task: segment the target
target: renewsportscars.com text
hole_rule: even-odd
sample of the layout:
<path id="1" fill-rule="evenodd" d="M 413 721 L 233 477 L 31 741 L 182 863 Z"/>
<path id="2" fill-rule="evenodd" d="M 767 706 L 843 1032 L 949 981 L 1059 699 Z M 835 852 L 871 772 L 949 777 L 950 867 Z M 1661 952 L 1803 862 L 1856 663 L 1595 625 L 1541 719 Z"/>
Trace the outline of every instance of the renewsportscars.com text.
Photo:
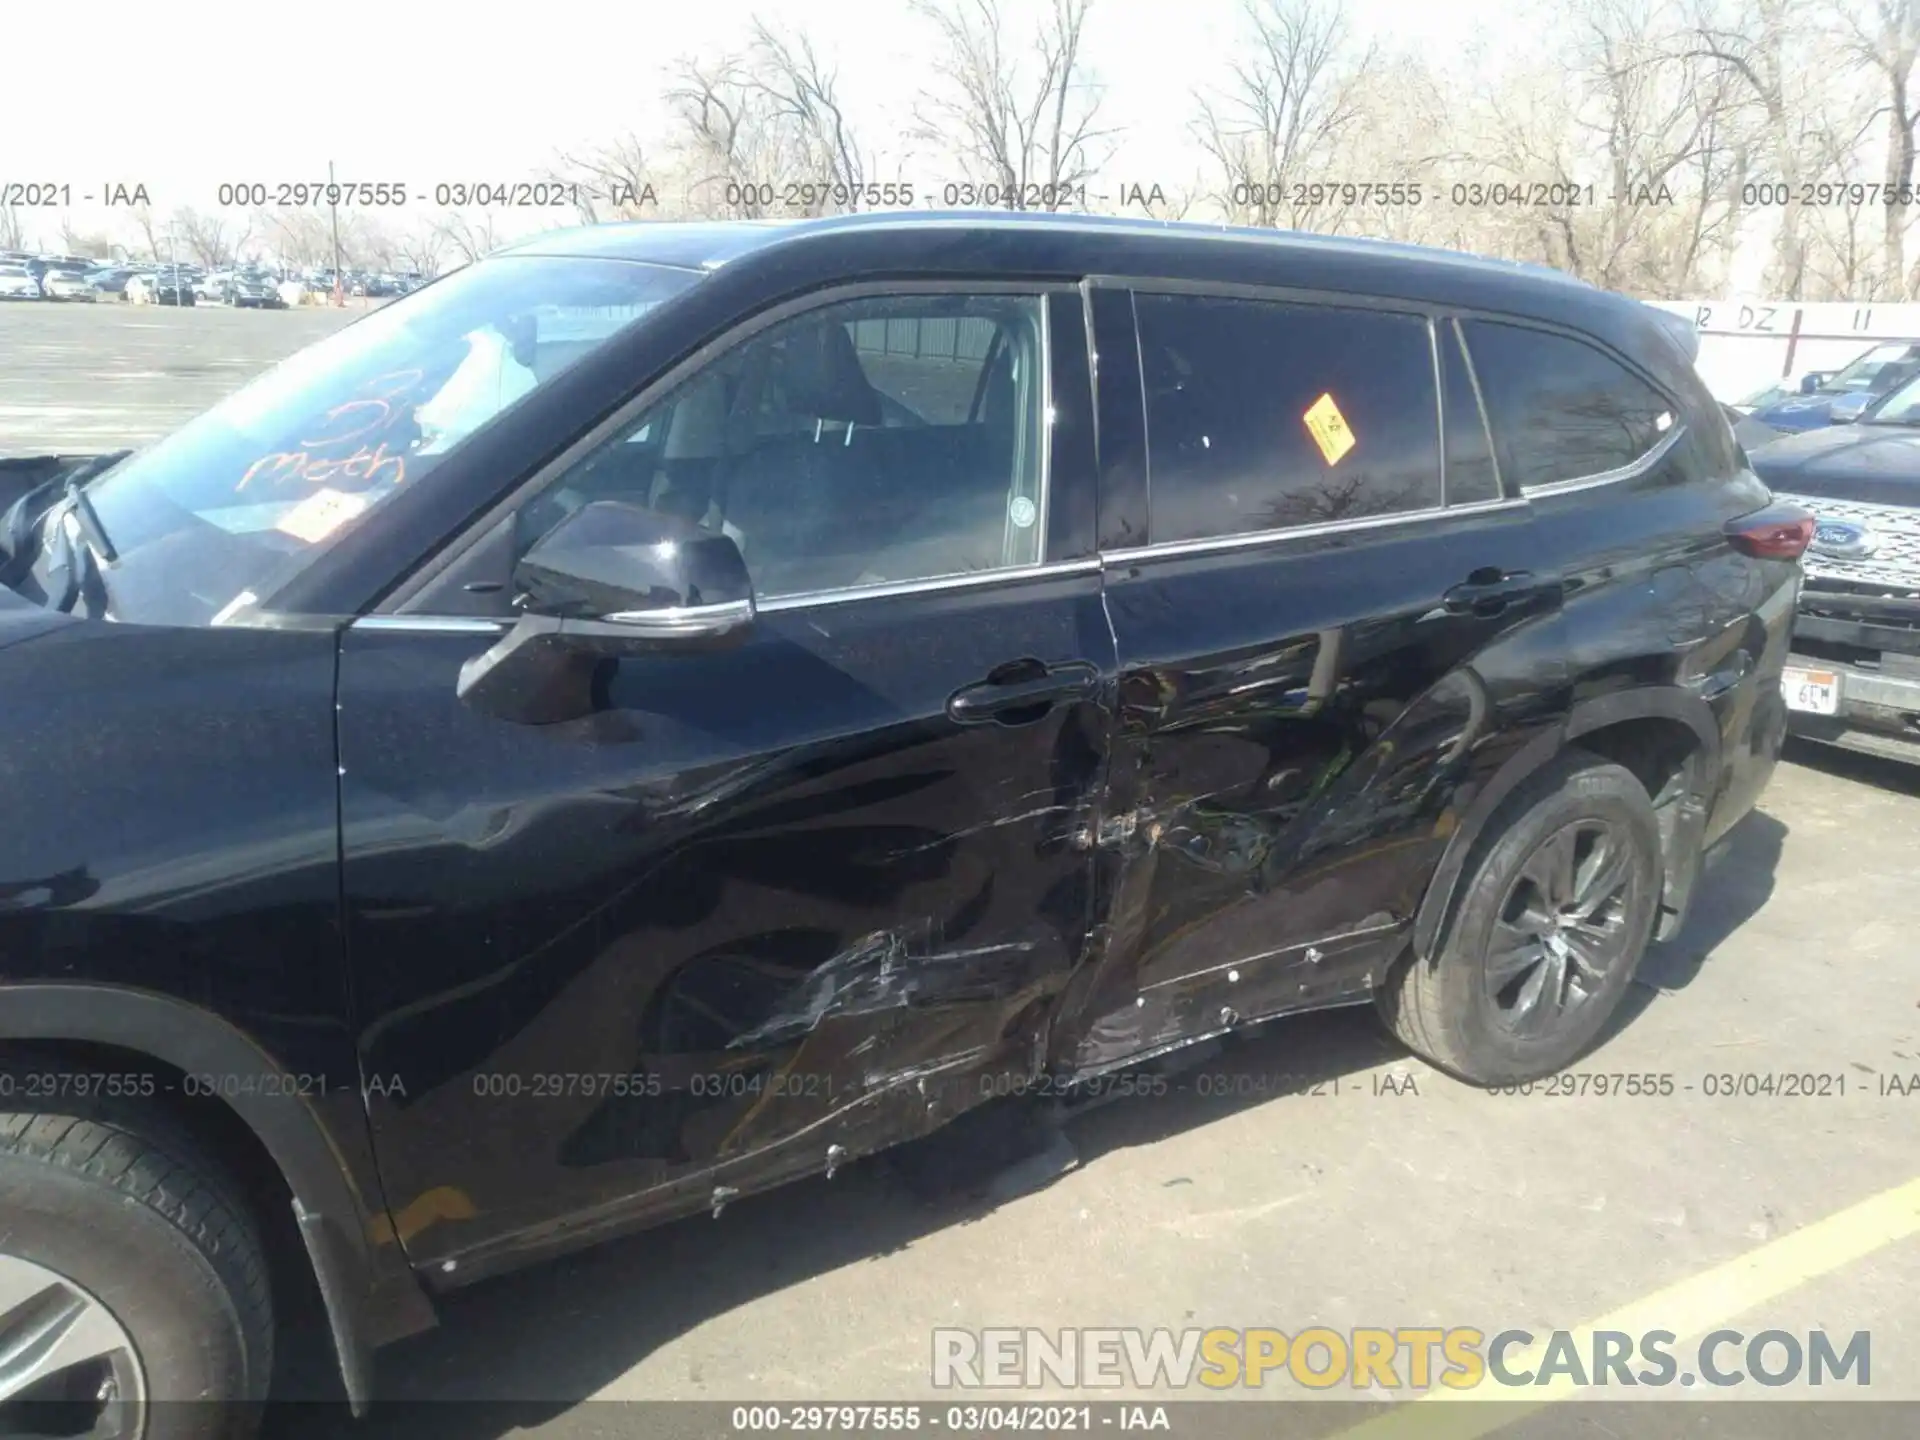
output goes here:
<path id="1" fill-rule="evenodd" d="M 1717 1330 L 1684 1345 L 1674 1332 L 1480 1330 L 1472 1327 L 1306 1328 L 1290 1334 L 1277 1328 L 1214 1329 L 936 1329 L 932 1338 L 932 1384 L 943 1389 L 1083 1388 L 1180 1389 L 1196 1386 L 1219 1389 L 1291 1385 L 1320 1390 L 1343 1387 L 1392 1391 L 1469 1390 L 1489 1385 L 1513 1388 L 1566 1384 L 1601 1387 L 1869 1386 L 1871 1333 Z"/>

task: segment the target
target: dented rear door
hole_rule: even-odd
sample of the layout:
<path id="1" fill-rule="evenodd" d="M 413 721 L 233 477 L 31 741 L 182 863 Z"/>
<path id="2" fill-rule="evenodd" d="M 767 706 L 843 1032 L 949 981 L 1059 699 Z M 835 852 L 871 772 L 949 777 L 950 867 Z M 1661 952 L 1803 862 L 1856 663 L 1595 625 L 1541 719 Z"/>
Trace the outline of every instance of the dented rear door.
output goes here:
<path id="1" fill-rule="evenodd" d="M 1051 1004 L 1084 956 L 1090 917 L 1091 834 L 1102 793 L 1115 658 L 1092 547 L 1092 416 L 1080 299 L 1072 292 L 1046 299 L 1048 444 L 1042 563 L 1001 573 L 766 605 L 748 639 L 731 651 L 621 659 L 600 714 L 573 725 L 518 727 L 466 709 L 454 696 L 458 669 L 491 639 L 403 616 L 346 631 L 341 654 L 341 779 L 347 911 L 372 1122 L 399 1237 L 414 1261 L 463 1278 L 812 1171 L 928 1128 L 1033 1073 Z"/>
<path id="2" fill-rule="evenodd" d="M 1552 717 L 1564 670 L 1558 577 L 1540 569 L 1528 502 L 1503 488 L 1466 357 L 1446 317 L 1365 298 L 1096 286 L 1090 295 L 1100 367 L 1103 559 L 1121 674 L 1109 814 L 1101 840 L 1101 944 L 1055 1031 L 1053 1063 L 1085 1075 L 1267 1015 L 1365 997 L 1400 950 L 1469 780 L 1483 779 Z"/>

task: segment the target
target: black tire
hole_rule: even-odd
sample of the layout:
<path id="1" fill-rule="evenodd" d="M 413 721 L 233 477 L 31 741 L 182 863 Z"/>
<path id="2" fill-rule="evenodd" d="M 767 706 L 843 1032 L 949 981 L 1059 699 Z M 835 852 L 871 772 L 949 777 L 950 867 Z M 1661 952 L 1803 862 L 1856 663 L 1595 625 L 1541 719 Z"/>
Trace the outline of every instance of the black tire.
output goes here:
<path id="1" fill-rule="evenodd" d="M 1453 915 L 1431 962 L 1406 961 L 1393 972 L 1380 995 L 1380 1010 L 1390 1030 L 1414 1051 L 1460 1079 L 1488 1086 L 1527 1082 L 1561 1070 L 1589 1047 L 1617 1009 L 1647 946 L 1657 914 L 1662 880 L 1662 849 L 1658 823 L 1648 793 L 1631 772 L 1590 753 L 1572 748 L 1524 781 L 1495 814 L 1467 861 Z M 1607 901 L 1605 946 L 1599 921 L 1587 926 L 1543 905 L 1544 891 L 1533 879 L 1571 844 L 1577 889 L 1582 856 L 1598 857 L 1598 836 L 1610 836 L 1626 877 L 1616 899 Z M 1543 927 L 1559 940 L 1540 939 L 1540 963 L 1509 977 L 1525 948 L 1510 942 L 1544 913 L 1561 917 Z M 1607 962 L 1596 978 L 1588 967 L 1604 948 Z M 1562 996 L 1557 1014 L 1541 1009 Z M 1612 878 L 1593 871 L 1602 885 Z"/>
<path id="2" fill-rule="evenodd" d="M 35 1111 L 0 1111 L 0 1257 L 14 1257 L 48 1269 L 104 1306 L 131 1343 L 145 1387 L 142 1440 L 242 1440 L 258 1427 L 272 1376 L 274 1328 L 266 1258 L 251 1214 L 219 1167 L 201 1154 L 187 1133 L 134 1102 L 68 1094 Z M 15 1098 L 25 1089 L 27 1067 L 8 1066 Z"/>

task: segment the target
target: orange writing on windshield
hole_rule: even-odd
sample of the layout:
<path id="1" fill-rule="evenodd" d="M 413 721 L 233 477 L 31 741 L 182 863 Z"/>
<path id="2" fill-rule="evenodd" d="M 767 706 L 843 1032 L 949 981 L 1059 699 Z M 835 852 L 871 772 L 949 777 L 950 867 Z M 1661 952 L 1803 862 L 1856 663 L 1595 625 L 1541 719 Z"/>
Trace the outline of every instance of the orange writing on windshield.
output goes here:
<path id="1" fill-rule="evenodd" d="M 374 450 L 362 445 L 351 457 L 323 457 L 306 450 L 278 452 L 261 457 L 252 464 L 234 488 L 236 492 L 243 491 L 258 475 L 274 485 L 301 479 L 316 484 L 342 479 L 356 479 L 400 485 L 407 474 L 403 455 L 389 453 L 384 441 Z"/>
<path id="2" fill-rule="evenodd" d="M 358 427 L 299 441 L 301 449 L 315 448 L 348 442 L 378 433 L 389 425 L 393 418 L 393 405 L 386 398 L 367 398 L 346 401 L 325 413 L 324 420 L 329 428 L 342 417 L 357 411 L 371 411 L 371 415 Z"/>
<path id="3" fill-rule="evenodd" d="M 397 422 L 411 412 L 411 395 L 426 377 L 418 368 L 389 372 L 366 382 L 357 395 L 331 407 L 320 417 L 319 434 L 299 440 L 294 448 L 264 455 L 253 461 L 234 486 L 235 493 L 243 491 L 257 478 L 272 486 L 300 480 L 318 484 L 345 479 L 399 486 L 407 477 L 405 454 L 390 450 L 386 439 L 371 448 L 367 442 L 391 431 Z M 340 453 L 345 447 L 358 445 L 350 455 Z"/>

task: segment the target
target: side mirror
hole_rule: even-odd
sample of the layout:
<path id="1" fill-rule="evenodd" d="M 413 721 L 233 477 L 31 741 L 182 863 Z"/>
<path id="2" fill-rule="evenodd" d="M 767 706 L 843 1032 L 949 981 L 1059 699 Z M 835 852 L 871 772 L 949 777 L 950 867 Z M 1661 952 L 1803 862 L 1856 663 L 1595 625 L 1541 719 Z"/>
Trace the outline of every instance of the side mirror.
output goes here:
<path id="1" fill-rule="evenodd" d="M 577 719 L 602 707 L 605 670 L 622 655 L 726 645 L 742 639 L 756 617 L 751 584 L 743 557 L 731 537 L 702 529 L 686 520 L 625 503 L 604 501 L 587 504 L 552 529 L 517 563 L 511 580 L 524 614 L 500 641 L 462 666 L 457 693 L 464 702 L 498 718 L 519 723 L 548 724 Z"/>
<path id="2" fill-rule="evenodd" d="M 1878 401 L 1884 397 L 1862 393 L 1836 399 L 1829 408 L 1829 421 L 1835 424 L 1846 424 L 1857 423 L 1867 413 L 1876 407 Z"/>

